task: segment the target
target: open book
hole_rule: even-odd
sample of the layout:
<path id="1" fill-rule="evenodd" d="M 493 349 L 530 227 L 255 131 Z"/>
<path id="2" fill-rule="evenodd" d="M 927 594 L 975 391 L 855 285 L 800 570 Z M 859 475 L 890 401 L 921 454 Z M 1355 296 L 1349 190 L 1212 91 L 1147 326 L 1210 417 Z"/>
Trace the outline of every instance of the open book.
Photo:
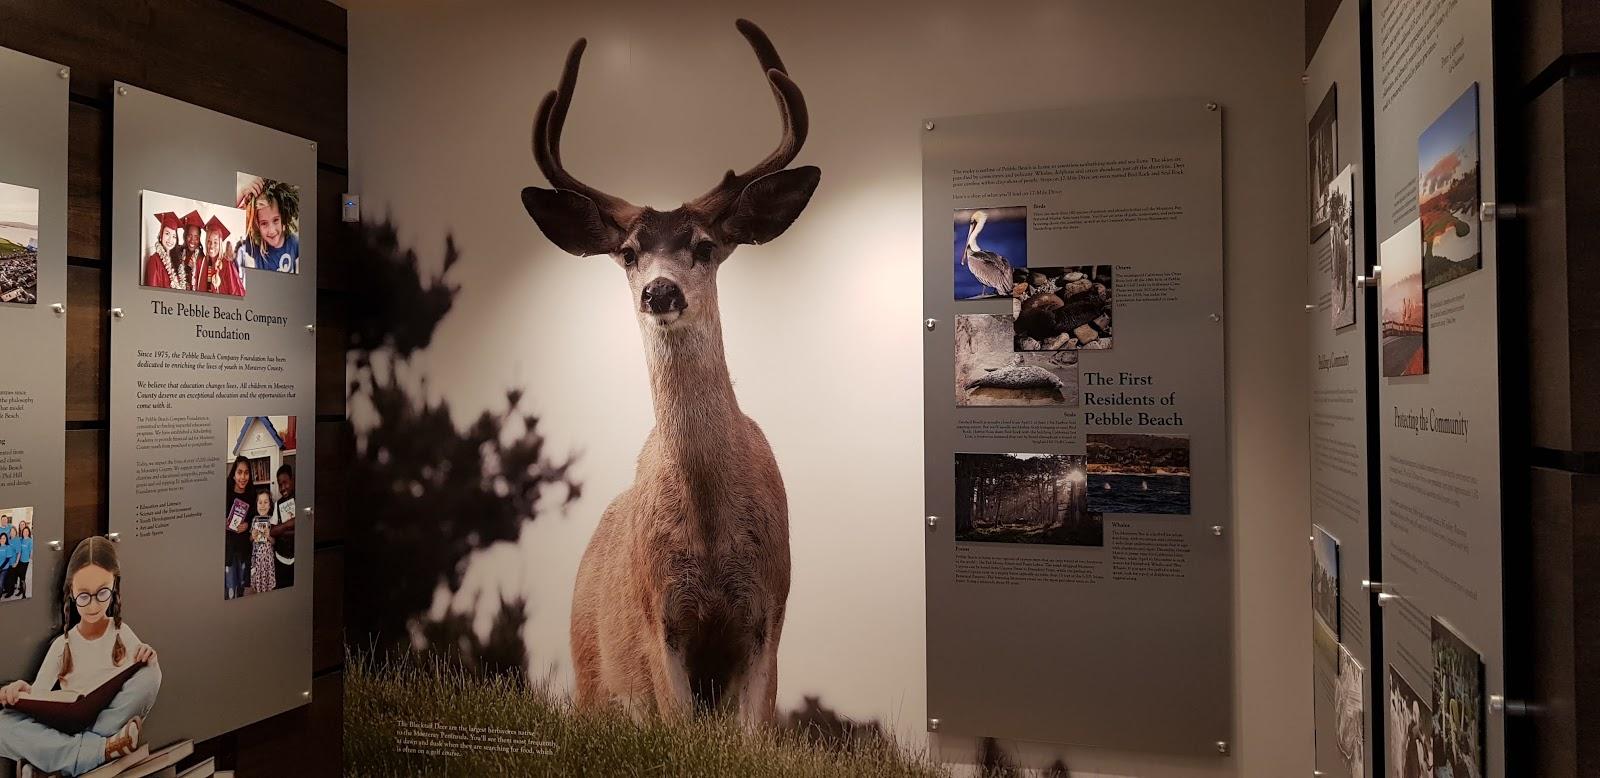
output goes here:
<path id="1" fill-rule="evenodd" d="M 183 740 L 153 752 L 145 745 L 129 755 L 105 764 L 86 774 L 83 778 L 148 778 L 166 770 L 176 775 L 176 764 L 193 753 L 193 741 Z"/>
<path id="2" fill-rule="evenodd" d="M 31 691 L 23 694 L 12 709 L 60 732 L 71 735 L 80 733 L 92 726 L 96 718 L 110 703 L 132 675 L 145 665 L 140 662 L 135 662 L 87 694 L 64 691 Z"/>

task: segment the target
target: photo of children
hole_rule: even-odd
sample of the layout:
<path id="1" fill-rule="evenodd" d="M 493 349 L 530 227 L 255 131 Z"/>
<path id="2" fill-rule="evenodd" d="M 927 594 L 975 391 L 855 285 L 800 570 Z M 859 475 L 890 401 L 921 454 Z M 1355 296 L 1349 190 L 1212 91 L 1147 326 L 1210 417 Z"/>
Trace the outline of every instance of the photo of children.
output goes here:
<path id="1" fill-rule="evenodd" d="M 245 297 L 245 281 L 235 257 L 235 244 L 245 232 L 245 213 L 238 209 L 145 190 L 141 195 L 142 246 L 146 257 L 141 269 L 141 286 L 240 297 Z"/>
<path id="2" fill-rule="evenodd" d="M 299 242 L 299 186 L 241 172 L 236 174 L 236 205 L 244 211 L 248 231 L 238 247 L 238 263 L 244 268 L 298 274 Z"/>
<path id="3" fill-rule="evenodd" d="M 223 517 L 224 543 L 224 599 L 234 599 L 293 586 L 295 499 L 296 416 L 237 416 L 229 417 L 227 447 L 224 458 L 226 464 L 225 505 Z"/>
<path id="4" fill-rule="evenodd" d="M 123 580 L 115 543 L 97 535 L 81 541 L 69 558 L 63 583 L 62 634 L 52 642 L 33 681 L 15 680 L 0 688 L 0 766 L 5 760 L 43 774 L 82 775 L 109 762 L 140 753 L 144 719 L 156 703 L 162 679 L 155 649 L 141 641 L 124 618 L 121 589 Z"/>
<path id="5" fill-rule="evenodd" d="M 32 598 L 32 576 L 30 571 L 34 547 L 32 520 L 33 509 L 29 507 L 0 509 L 0 602 L 7 602 Z"/>

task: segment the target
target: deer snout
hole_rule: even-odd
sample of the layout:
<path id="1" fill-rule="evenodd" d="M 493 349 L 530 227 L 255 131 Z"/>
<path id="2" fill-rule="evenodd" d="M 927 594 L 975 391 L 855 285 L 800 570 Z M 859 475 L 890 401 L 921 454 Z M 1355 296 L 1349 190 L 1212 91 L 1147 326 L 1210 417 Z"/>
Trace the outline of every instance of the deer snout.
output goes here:
<path id="1" fill-rule="evenodd" d="M 641 293 L 640 310 L 647 313 L 662 314 L 686 310 L 687 301 L 677 283 L 665 278 L 658 278 L 647 284 Z"/>

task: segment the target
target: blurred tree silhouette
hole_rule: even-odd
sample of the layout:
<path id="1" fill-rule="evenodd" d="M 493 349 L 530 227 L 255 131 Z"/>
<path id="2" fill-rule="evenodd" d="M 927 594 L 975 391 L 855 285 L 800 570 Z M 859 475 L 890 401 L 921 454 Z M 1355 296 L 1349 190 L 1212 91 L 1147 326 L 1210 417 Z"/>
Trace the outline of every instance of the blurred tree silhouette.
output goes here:
<path id="1" fill-rule="evenodd" d="M 499 541 L 516 541 L 525 523 L 537 519 L 542 509 L 570 504 L 581 492 L 570 472 L 573 459 L 551 457 L 534 416 L 520 412 L 521 388 L 508 388 L 504 409 L 484 411 L 463 429 L 455 426 L 447 400 L 427 398 L 425 377 L 420 391 L 407 388 L 399 377 L 414 356 L 428 346 L 460 289 L 445 278 L 461 258 L 452 238 L 446 238 L 442 271 L 424 278 L 415 251 L 401 247 L 392 222 L 356 225 L 350 261 L 352 277 L 362 279 L 365 292 L 351 297 L 348 353 L 350 402 L 364 411 L 359 430 L 348 426 L 350 503 L 346 621 L 350 645 L 383 653 L 416 648 L 445 652 L 484 672 L 523 671 L 527 656 L 520 633 L 527 616 L 523 599 L 503 600 L 488 635 L 481 637 L 473 632 L 471 614 L 448 614 L 435 621 L 428 611 L 441 584 L 452 594 L 460 588 L 468 556 Z"/>

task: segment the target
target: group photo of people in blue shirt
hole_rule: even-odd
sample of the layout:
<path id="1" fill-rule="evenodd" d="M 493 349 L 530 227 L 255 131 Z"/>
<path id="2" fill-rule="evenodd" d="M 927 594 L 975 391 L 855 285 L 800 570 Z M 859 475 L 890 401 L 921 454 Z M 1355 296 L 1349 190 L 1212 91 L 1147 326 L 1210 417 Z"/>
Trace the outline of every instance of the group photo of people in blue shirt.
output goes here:
<path id="1" fill-rule="evenodd" d="M 34 545 L 32 525 L 32 508 L 0 509 L 0 603 L 32 597 L 32 578 L 29 572 L 31 565 Z"/>

